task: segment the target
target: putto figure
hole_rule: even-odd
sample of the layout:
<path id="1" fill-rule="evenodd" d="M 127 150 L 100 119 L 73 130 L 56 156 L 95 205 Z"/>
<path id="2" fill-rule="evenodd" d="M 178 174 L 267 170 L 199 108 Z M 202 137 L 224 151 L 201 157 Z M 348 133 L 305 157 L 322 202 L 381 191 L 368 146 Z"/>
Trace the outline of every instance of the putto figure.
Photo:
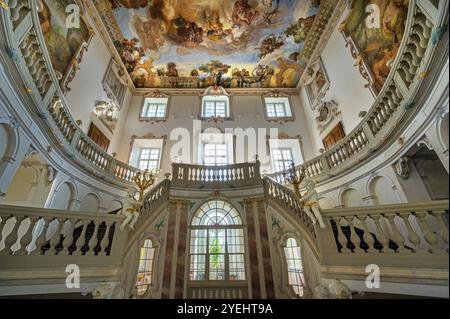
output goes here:
<path id="1" fill-rule="evenodd" d="M 307 192 L 300 198 L 300 201 L 304 206 L 305 213 L 312 219 L 313 225 L 318 221 L 321 228 L 326 228 L 326 226 L 321 215 L 320 211 L 320 207 L 318 201 L 318 194 L 315 189 L 315 182 L 310 179 L 305 179 L 303 182 L 304 188 L 305 186 Z"/>
<path id="2" fill-rule="evenodd" d="M 128 190 L 127 195 L 125 198 L 124 204 L 122 210 L 122 214 L 126 217 L 120 226 L 120 230 L 123 231 L 128 224 L 131 229 L 134 229 L 134 227 L 138 219 L 139 215 L 139 211 L 140 205 L 139 201 L 135 199 L 135 196 L 137 192 L 137 189 L 131 186 Z"/>

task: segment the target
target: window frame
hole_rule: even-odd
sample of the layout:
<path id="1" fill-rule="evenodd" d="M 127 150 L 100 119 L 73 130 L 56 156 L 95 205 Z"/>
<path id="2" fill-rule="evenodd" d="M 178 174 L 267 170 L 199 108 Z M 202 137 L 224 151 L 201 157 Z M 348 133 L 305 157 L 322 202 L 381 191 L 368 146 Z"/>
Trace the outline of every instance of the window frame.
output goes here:
<path id="1" fill-rule="evenodd" d="M 188 262 L 187 273 L 187 279 L 189 283 L 210 282 L 220 283 L 223 282 L 234 282 L 239 283 L 247 282 L 249 278 L 248 262 L 246 225 L 241 212 L 232 204 L 226 200 L 219 199 L 205 201 L 196 209 L 191 219 L 189 227 L 189 252 L 187 258 Z M 222 202 L 232 208 L 227 213 L 234 211 L 240 223 L 223 225 L 224 224 L 212 225 L 200 224 L 201 218 L 197 216 L 203 212 L 202 216 L 211 212 L 214 208 L 203 211 L 202 208 L 213 202 Z M 215 254 L 210 252 L 210 234 L 211 230 L 224 230 L 224 252 Z M 223 267 L 224 279 L 211 279 L 210 265 L 211 265 L 210 257 L 214 255 L 223 255 Z M 240 256 L 242 264 L 240 270 L 235 272 L 243 274 L 243 279 L 230 279 L 230 256 Z M 204 253 L 192 250 L 194 240 L 198 238 L 205 238 Z M 192 268 L 193 262 L 193 256 L 203 256 L 203 268 Z M 197 279 L 191 278 L 192 273 L 199 269 L 203 270 L 204 279 Z M 230 239 L 229 231 L 237 230 L 232 238 L 243 238 L 240 244 Z M 240 246 L 243 252 L 229 252 L 230 246 Z M 192 234 L 196 231 L 203 231 L 205 237 L 200 237 L 197 233 L 195 238 Z M 198 224 L 194 224 L 195 218 L 199 219 Z"/>
<path id="2" fill-rule="evenodd" d="M 277 148 L 273 148 L 271 151 L 272 168 L 275 174 L 276 173 L 277 173 L 285 171 L 289 169 L 294 161 L 294 155 L 293 151 L 291 147 L 279 147 Z M 277 170 L 276 167 L 277 166 L 276 163 L 280 161 L 278 160 L 275 160 L 275 151 L 281 151 L 281 156 L 283 157 L 283 161 L 282 159 L 281 162 L 283 162 L 283 170 Z M 291 161 L 290 161 L 288 166 L 286 168 L 284 164 L 285 162 L 283 152 L 288 149 L 291 157 Z"/>
<path id="3" fill-rule="evenodd" d="M 292 106 L 292 102 L 290 96 L 267 96 L 267 95 L 262 97 L 263 104 L 264 108 L 264 115 L 266 120 L 269 121 L 294 121 L 295 119 L 294 111 Z M 271 104 L 281 104 L 281 102 L 267 102 L 267 99 L 282 99 L 287 101 L 283 102 L 285 115 L 283 116 L 269 116 L 268 109 L 268 105 Z M 289 116 L 287 110 L 289 110 L 290 115 Z"/>
<path id="4" fill-rule="evenodd" d="M 202 146 L 202 161 L 205 166 L 224 166 L 229 165 L 229 160 L 228 147 L 227 143 L 203 143 Z M 214 164 L 208 164 L 206 160 L 207 156 L 206 153 L 206 149 L 208 145 L 213 145 L 216 147 L 214 150 L 215 153 L 214 158 Z M 225 160 L 223 164 L 218 164 L 217 162 L 217 145 L 222 145 L 225 149 L 225 155 L 224 160 Z"/>
<path id="5" fill-rule="evenodd" d="M 151 237 L 145 237 L 141 242 L 138 248 L 138 257 L 136 274 L 134 277 L 134 289 L 136 293 L 138 298 L 144 298 L 155 286 L 156 281 L 154 275 L 155 277 L 157 262 L 157 250 L 158 246 L 156 244 L 157 242 L 155 238 Z M 142 273 L 140 270 L 140 266 L 142 258 L 141 257 L 141 251 L 145 248 L 144 246 L 147 240 L 151 241 L 152 258 L 144 260 L 151 260 L 151 269 L 150 282 L 146 284 L 138 285 L 138 276 Z M 146 286 L 146 290 L 140 294 L 138 288 L 138 287 L 142 286 Z M 144 273 L 147 271 L 143 271 Z"/>
<path id="6" fill-rule="evenodd" d="M 202 120 L 210 120 L 211 118 L 225 120 L 233 120 L 232 114 L 231 101 L 231 97 L 223 94 L 219 95 L 208 95 L 202 96 L 200 100 L 200 104 L 199 119 Z M 215 115 L 211 116 L 206 116 L 204 112 L 206 102 L 214 102 Z M 216 102 L 219 102 L 222 101 L 226 102 L 225 109 L 225 116 L 217 116 L 216 107 Z M 219 100 L 221 99 L 216 100 L 212 99 L 213 100 L 208 100 L 208 98 L 213 98 L 215 97 L 222 97 L 225 99 L 223 100 Z"/>
<path id="7" fill-rule="evenodd" d="M 156 97 L 145 97 L 140 110 L 139 117 L 139 121 L 154 121 L 158 122 L 167 120 L 169 116 L 169 111 L 170 97 L 168 96 L 160 96 Z M 152 99 L 156 100 L 160 99 L 161 100 L 165 99 L 166 100 L 165 107 L 165 112 L 164 116 L 156 116 L 158 112 L 158 107 L 157 107 L 155 112 L 155 116 L 147 116 L 150 104 L 151 105 L 155 105 L 159 106 L 164 104 L 162 103 L 155 103 L 157 102 L 151 103 L 152 102 L 147 103 L 147 101 Z M 147 114 L 144 116 L 143 112 L 146 107 L 147 107 Z"/>
<path id="8" fill-rule="evenodd" d="M 283 239 L 281 246 L 283 257 L 283 268 L 285 273 L 284 275 L 285 285 L 291 288 L 294 292 L 297 298 L 304 298 L 305 289 L 307 288 L 307 283 L 305 277 L 305 268 L 303 264 L 304 259 L 303 252 L 303 246 L 302 242 L 296 236 L 290 235 L 286 235 Z M 290 280 L 290 273 L 289 268 L 288 257 L 286 253 L 286 249 L 293 248 L 287 246 L 290 239 L 294 239 L 297 245 L 298 246 L 294 246 L 299 249 L 299 259 L 301 270 L 301 275 L 300 279 L 303 281 L 303 285 L 292 284 Z M 298 294 L 294 286 L 294 285 L 302 288 L 302 295 Z"/>
<path id="9" fill-rule="evenodd" d="M 150 169 L 147 167 L 146 169 L 155 173 L 156 173 L 160 170 L 161 162 L 161 155 L 162 151 L 160 148 L 152 147 L 142 147 L 140 148 L 139 149 L 139 155 L 137 163 L 137 167 L 141 170 L 146 170 L 141 168 L 141 161 L 146 161 L 149 163 L 155 161 L 150 158 L 151 152 L 153 150 L 158 150 L 158 155 L 157 166 L 155 169 L 155 170 Z M 142 156 L 143 150 L 149 150 L 149 158 L 147 159 L 142 159 Z"/>

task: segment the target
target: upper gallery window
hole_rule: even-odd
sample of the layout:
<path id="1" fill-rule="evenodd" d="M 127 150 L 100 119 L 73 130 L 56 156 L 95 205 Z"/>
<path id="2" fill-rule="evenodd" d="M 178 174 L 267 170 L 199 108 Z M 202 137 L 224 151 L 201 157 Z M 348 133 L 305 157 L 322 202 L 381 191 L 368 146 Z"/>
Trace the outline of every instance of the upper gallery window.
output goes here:
<path id="1" fill-rule="evenodd" d="M 201 206 L 192 219 L 190 245 L 190 267 L 189 280 L 245 280 L 245 257 L 244 232 L 242 220 L 240 214 L 229 203 L 218 200 L 214 200 L 205 203 Z"/>
<path id="2" fill-rule="evenodd" d="M 284 250 L 286 259 L 288 274 L 289 285 L 292 286 L 297 296 L 302 297 L 303 295 L 303 287 L 305 286 L 305 282 L 302 263 L 300 247 L 299 246 L 294 238 L 288 238 Z"/>
<path id="3" fill-rule="evenodd" d="M 138 163 L 138 167 L 140 170 L 144 170 L 155 171 L 159 169 L 160 159 L 160 149 L 158 148 L 141 148 L 140 150 L 140 154 Z"/>
<path id="4" fill-rule="evenodd" d="M 205 96 L 202 101 L 202 108 L 201 117 L 204 118 L 218 117 L 223 118 L 230 118 L 229 99 L 226 95 L 220 95 L 216 96 L 210 95 L 212 96 Z"/>
<path id="5" fill-rule="evenodd" d="M 227 145 L 225 144 L 204 144 L 204 159 L 203 161 L 205 165 L 210 166 L 215 166 L 226 165 L 228 162 L 227 149 Z"/>
<path id="6" fill-rule="evenodd" d="M 143 295 L 147 292 L 148 288 L 152 283 L 153 268 L 153 264 L 155 249 L 152 240 L 146 239 L 143 245 L 140 250 L 140 254 L 139 265 L 136 283 L 135 285 L 139 296 Z"/>
<path id="7" fill-rule="evenodd" d="M 286 97 L 266 97 L 265 100 L 266 116 L 268 119 L 277 118 L 290 118 L 292 117 L 292 113 L 289 101 L 290 100 Z"/>
<path id="8" fill-rule="evenodd" d="M 144 120 L 151 119 L 164 119 L 168 117 L 168 98 L 146 98 L 143 105 L 140 116 L 140 119 Z"/>
<path id="9" fill-rule="evenodd" d="M 290 169 L 293 161 L 292 149 L 290 148 L 277 148 L 279 149 L 274 149 L 272 150 L 273 158 L 273 163 L 274 169 L 276 172 L 283 171 Z"/>

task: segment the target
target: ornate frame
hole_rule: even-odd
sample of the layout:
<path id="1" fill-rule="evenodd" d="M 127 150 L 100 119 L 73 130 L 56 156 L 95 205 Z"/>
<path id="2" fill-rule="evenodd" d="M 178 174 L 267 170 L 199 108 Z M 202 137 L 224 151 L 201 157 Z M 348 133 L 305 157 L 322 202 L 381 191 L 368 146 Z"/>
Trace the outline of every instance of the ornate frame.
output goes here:
<path id="1" fill-rule="evenodd" d="M 162 92 L 158 90 L 144 95 L 143 100 L 141 103 L 141 107 L 139 112 L 139 116 L 138 120 L 141 122 L 150 122 L 151 124 L 158 123 L 163 123 L 167 121 L 169 117 L 170 111 L 171 96 Z M 165 117 L 142 117 L 142 113 L 145 103 L 145 99 L 147 98 L 167 98 L 166 112 Z"/>
<path id="2" fill-rule="evenodd" d="M 221 86 L 211 86 L 206 88 L 203 92 L 199 94 L 199 106 L 200 104 L 198 115 L 198 119 L 202 121 L 207 121 L 217 123 L 222 123 L 225 121 L 230 121 L 234 120 L 233 100 L 232 96 L 226 89 Z M 227 96 L 228 100 L 229 116 L 224 118 L 218 117 L 210 117 L 210 118 L 202 116 L 203 106 L 203 99 L 207 96 Z"/>
<path id="3" fill-rule="evenodd" d="M 290 122 L 294 122 L 295 120 L 295 113 L 293 107 L 291 96 L 292 95 L 276 90 L 273 91 L 262 95 L 261 96 L 263 107 L 264 117 L 267 122 L 279 122 L 280 124 Z M 291 116 L 287 117 L 268 117 L 267 113 L 266 102 L 266 98 L 269 98 L 267 97 L 278 98 L 286 98 L 288 99 L 289 107 L 291 112 Z"/>
<path id="4" fill-rule="evenodd" d="M 123 102 L 126 94 L 127 86 L 123 82 L 121 78 L 116 70 L 118 67 L 113 58 L 111 58 L 106 71 L 103 78 L 102 83 L 103 88 L 106 94 L 115 104 L 118 108 L 119 111 L 121 111 Z M 121 84 L 119 96 L 113 91 L 108 81 L 111 76 L 115 76 L 115 79 Z"/>
<path id="5" fill-rule="evenodd" d="M 307 96 L 312 110 L 313 110 L 321 103 L 323 99 L 330 87 L 330 81 L 321 58 L 320 56 L 306 71 L 308 73 L 306 81 L 304 85 Z M 311 84 L 315 81 L 319 72 L 321 73 L 325 81 L 324 85 L 318 91 L 316 96 L 312 96 L 311 88 Z"/>
<path id="6" fill-rule="evenodd" d="M 83 1 L 79 0 L 74 0 L 75 4 L 77 4 L 80 9 L 80 20 L 85 24 L 89 34 L 87 41 L 83 42 L 77 50 L 75 54 L 72 58 L 72 63 L 68 67 L 59 82 L 62 91 L 64 95 L 71 91 L 69 85 L 73 80 L 75 78 L 76 74 L 79 69 L 79 64 L 82 62 L 84 55 L 88 50 L 88 48 L 94 35 L 94 29 L 90 25 L 90 24 L 86 18 L 86 9 L 84 6 Z"/>
<path id="7" fill-rule="evenodd" d="M 338 108 L 338 104 L 333 100 L 329 100 L 331 101 L 322 102 L 317 109 L 318 115 L 316 118 L 317 126 L 318 127 L 320 136 L 325 135 L 325 134 L 335 120 L 342 121 L 342 115 Z M 325 117 L 321 114 L 324 109 L 328 112 Z"/>

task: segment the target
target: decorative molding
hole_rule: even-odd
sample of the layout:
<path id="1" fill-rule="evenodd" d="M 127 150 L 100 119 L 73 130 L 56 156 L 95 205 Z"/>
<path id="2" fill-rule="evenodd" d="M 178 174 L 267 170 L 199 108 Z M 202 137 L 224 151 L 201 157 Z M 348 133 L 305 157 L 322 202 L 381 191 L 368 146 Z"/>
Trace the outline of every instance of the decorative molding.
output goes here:
<path id="1" fill-rule="evenodd" d="M 411 172 L 410 170 L 409 163 L 409 159 L 411 159 L 407 156 L 403 156 L 393 164 L 393 166 L 397 175 L 398 176 L 405 179 L 409 178 Z"/>
<path id="2" fill-rule="evenodd" d="M 321 134 L 325 132 L 333 126 L 330 124 L 337 122 L 342 121 L 342 115 L 338 108 L 338 104 L 335 101 L 331 100 L 330 101 L 324 102 L 318 107 L 317 111 L 319 115 L 316 119 L 318 129 Z"/>
<path id="3" fill-rule="evenodd" d="M 304 83 L 305 90 L 312 110 L 314 110 L 322 101 L 330 87 L 330 81 L 321 58 L 320 57 L 304 72 L 308 75 L 305 76 Z"/>
<path id="4" fill-rule="evenodd" d="M 416 145 L 420 148 L 421 147 L 426 147 L 429 151 L 434 150 L 434 148 L 429 139 L 427 138 L 429 137 L 423 137 L 422 139 L 418 141 Z"/>

